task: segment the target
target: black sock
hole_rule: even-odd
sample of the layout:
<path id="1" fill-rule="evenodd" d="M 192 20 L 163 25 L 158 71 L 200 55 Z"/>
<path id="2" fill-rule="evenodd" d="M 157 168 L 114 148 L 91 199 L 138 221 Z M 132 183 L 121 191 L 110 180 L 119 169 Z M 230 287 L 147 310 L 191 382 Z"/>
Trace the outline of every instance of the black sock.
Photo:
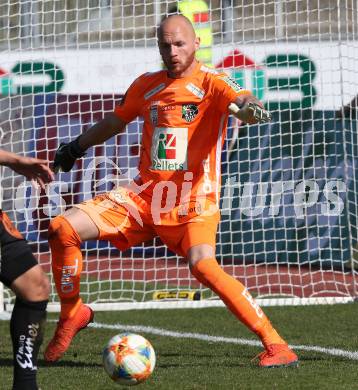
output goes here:
<path id="1" fill-rule="evenodd" d="M 46 309 L 48 301 L 32 302 L 27 302 L 17 298 L 16 299 L 10 323 L 10 329 L 13 347 L 13 357 L 14 371 L 13 390 L 38 390 L 36 379 L 37 369 L 37 361 L 39 349 L 43 339 L 43 335 L 46 318 Z"/>

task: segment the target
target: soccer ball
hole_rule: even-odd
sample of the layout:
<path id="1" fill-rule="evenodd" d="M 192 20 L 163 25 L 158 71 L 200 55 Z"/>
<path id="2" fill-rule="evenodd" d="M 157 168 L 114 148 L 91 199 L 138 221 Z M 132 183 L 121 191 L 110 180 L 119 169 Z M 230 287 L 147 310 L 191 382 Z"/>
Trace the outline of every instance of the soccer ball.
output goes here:
<path id="1" fill-rule="evenodd" d="M 150 376 L 154 369 L 156 361 L 155 351 L 149 341 L 140 335 L 131 333 L 121 333 L 111 338 L 108 343 L 103 352 L 103 364 L 105 370 L 112 380 L 122 385 L 135 385 L 140 383 L 147 379 Z"/>

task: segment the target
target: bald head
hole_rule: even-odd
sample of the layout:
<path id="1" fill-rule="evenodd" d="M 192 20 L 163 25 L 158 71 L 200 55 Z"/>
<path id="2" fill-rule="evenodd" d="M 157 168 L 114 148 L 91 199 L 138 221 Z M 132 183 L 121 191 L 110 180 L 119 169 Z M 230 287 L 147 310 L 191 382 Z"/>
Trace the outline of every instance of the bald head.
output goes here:
<path id="1" fill-rule="evenodd" d="M 167 17 L 163 20 L 158 28 L 157 32 L 158 40 L 162 35 L 164 31 L 164 33 L 167 31 L 177 30 L 186 31 L 194 40 L 196 35 L 192 24 L 188 18 L 182 15 L 177 14 L 175 15 L 171 15 Z"/>
<path id="2" fill-rule="evenodd" d="M 190 21 L 183 15 L 171 15 L 163 20 L 158 29 L 157 33 L 159 50 L 162 57 L 163 61 L 168 69 L 169 76 L 175 78 L 185 77 L 187 75 L 192 71 L 196 64 L 195 55 L 196 50 L 199 48 L 200 42 L 199 38 L 196 35 L 193 27 Z"/>

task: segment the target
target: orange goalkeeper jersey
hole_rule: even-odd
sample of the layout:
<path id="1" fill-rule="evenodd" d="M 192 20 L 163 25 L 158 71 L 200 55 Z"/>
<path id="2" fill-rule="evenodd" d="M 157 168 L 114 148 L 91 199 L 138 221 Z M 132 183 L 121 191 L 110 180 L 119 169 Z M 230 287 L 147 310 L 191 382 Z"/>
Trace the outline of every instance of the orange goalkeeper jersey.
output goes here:
<path id="1" fill-rule="evenodd" d="M 171 182 L 168 186 L 168 196 L 175 188 L 176 204 L 184 199 L 195 200 L 197 196 L 204 196 L 214 201 L 218 202 L 220 190 L 220 175 L 221 153 L 227 126 L 228 114 L 228 106 L 239 94 L 250 94 L 250 92 L 241 88 L 235 81 L 224 73 L 220 73 L 198 62 L 194 70 L 189 76 L 177 79 L 169 78 L 166 70 L 143 74 L 133 82 L 127 91 L 120 105 L 115 108 L 115 114 L 128 124 L 139 115 L 144 120 L 140 160 L 139 166 L 140 176 L 140 183 L 152 182 L 144 192 L 151 196 L 156 185 L 162 181 Z"/>

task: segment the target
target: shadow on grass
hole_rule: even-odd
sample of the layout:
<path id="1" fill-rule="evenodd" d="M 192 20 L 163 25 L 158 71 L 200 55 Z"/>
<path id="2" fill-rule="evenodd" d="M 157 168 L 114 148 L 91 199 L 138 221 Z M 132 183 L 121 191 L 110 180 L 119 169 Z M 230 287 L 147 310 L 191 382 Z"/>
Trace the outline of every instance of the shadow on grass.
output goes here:
<path id="1" fill-rule="evenodd" d="M 53 368 L 60 367 L 86 367 L 91 368 L 91 367 L 95 368 L 102 367 L 102 364 L 98 363 L 92 363 L 80 361 L 67 360 L 63 360 L 53 363 L 48 363 L 44 360 L 40 359 L 38 363 L 39 366 L 48 368 L 55 367 Z"/>
<path id="2" fill-rule="evenodd" d="M 233 368 L 246 367 L 246 364 L 238 362 L 236 363 L 232 363 L 218 364 L 214 362 L 211 364 L 206 361 L 202 361 L 204 362 L 197 362 L 194 364 L 190 362 L 186 363 L 180 362 L 181 363 L 171 364 L 166 364 L 160 363 L 162 364 L 156 364 L 156 367 L 163 369 L 178 368 L 178 369 L 183 368 L 190 367 L 188 366 L 195 368 L 206 367 L 210 367 L 210 366 L 214 367 Z"/>
<path id="3" fill-rule="evenodd" d="M 298 351 L 299 360 L 300 362 L 315 363 L 324 363 L 328 364 L 337 363 L 351 364 L 355 366 L 356 366 L 357 362 L 356 360 L 353 360 L 343 356 L 336 356 L 319 354 L 315 354 L 309 355 L 306 351 L 305 354 L 300 354 Z"/>
<path id="4" fill-rule="evenodd" d="M 55 367 L 53 368 L 60 367 L 82 367 L 95 368 L 102 367 L 102 364 L 98 363 L 90 363 L 86 362 L 76 361 L 65 360 L 54 363 L 48 363 L 44 360 L 39 358 L 38 363 L 39 368 L 43 368 L 44 367 L 48 368 Z M 0 358 L 0 367 L 13 367 L 13 363 L 12 359 L 8 358 Z"/>
<path id="5" fill-rule="evenodd" d="M 164 369 L 173 368 L 181 368 L 190 366 L 194 368 L 205 367 L 211 367 L 209 366 L 218 367 L 241 367 L 246 365 L 243 362 L 243 356 L 239 357 L 238 355 L 229 356 L 231 355 L 224 355 L 220 356 L 212 354 L 188 353 L 159 353 L 156 366 Z M 174 363 L 168 362 L 166 363 L 162 360 L 174 360 L 178 362 Z"/>
<path id="6" fill-rule="evenodd" d="M 215 361 L 222 359 L 226 360 L 229 359 L 252 359 L 255 355 L 255 353 L 243 353 L 239 352 L 239 353 L 234 352 L 228 353 L 218 353 L 217 351 L 213 351 L 213 353 L 209 353 L 205 354 L 193 352 L 194 353 L 182 352 L 162 353 L 158 353 L 158 356 L 163 357 L 169 358 L 172 357 L 178 358 L 187 357 L 196 359 L 197 358 L 210 358 L 215 359 Z"/>

